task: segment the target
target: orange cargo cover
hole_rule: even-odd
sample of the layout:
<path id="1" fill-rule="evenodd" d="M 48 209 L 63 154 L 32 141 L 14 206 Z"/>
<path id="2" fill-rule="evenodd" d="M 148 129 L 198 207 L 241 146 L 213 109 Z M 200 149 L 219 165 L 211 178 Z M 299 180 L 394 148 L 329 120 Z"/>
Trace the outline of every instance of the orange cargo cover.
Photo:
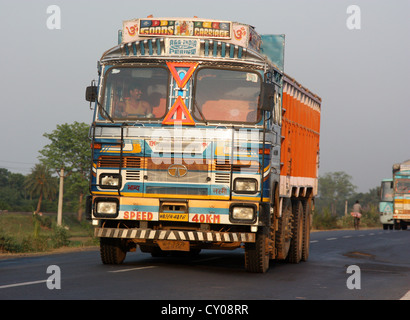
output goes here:
<path id="1" fill-rule="evenodd" d="M 283 96 L 282 136 L 281 153 L 281 195 L 285 195 L 290 196 L 290 192 L 295 191 L 313 191 L 313 195 L 317 195 L 317 185 L 319 157 L 320 120 L 321 104 L 321 98 L 314 94 L 291 78 L 287 76 L 284 77 Z"/>

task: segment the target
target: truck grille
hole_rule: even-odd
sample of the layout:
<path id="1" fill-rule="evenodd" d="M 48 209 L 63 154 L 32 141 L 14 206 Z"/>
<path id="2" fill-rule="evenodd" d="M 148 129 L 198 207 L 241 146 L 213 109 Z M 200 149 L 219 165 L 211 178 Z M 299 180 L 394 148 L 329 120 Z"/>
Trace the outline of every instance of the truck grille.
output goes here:
<path id="1" fill-rule="evenodd" d="M 120 162 L 120 157 L 118 156 L 100 156 L 97 162 L 97 167 L 106 168 L 119 168 Z M 123 157 L 122 160 L 121 167 L 124 168 L 141 168 L 142 164 L 142 160 L 141 157 Z"/>
<path id="2" fill-rule="evenodd" d="M 185 195 L 208 195 L 208 188 L 200 187 L 167 187 L 151 186 L 147 186 L 146 188 L 146 192 L 152 194 L 166 194 Z"/>

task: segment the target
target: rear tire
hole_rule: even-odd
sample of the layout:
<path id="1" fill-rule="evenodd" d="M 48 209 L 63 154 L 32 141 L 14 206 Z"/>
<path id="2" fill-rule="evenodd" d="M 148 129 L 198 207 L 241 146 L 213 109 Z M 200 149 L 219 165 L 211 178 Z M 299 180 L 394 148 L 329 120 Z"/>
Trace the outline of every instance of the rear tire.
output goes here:
<path id="1" fill-rule="evenodd" d="M 302 258 L 303 236 L 304 233 L 303 208 L 302 202 L 299 200 L 295 200 L 293 203 L 293 213 L 292 234 L 292 238 L 290 242 L 290 247 L 288 257 L 288 262 L 296 264 L 300 262 Z"/>
<path id="2" fill-rule="evenodd" d="M 311 219 L 312 205 L 312 201 L 310 198 L 304 201 L 304 211 L 303 220 L 304 226 L 303 235 L 302 256 L 302 261 L 307 261 L 309 256 L 310 246 L 310 235 Z"/>
<path id="3" fill-rule="evenodd" d="M 122 264 L 126 256 L 126 250 L 123 242 L 121 239 L 113 238 L 100 238 L 100 254 L 103 264 Z"/>
<path id="4" fill-rule="evenodd" d="M 289 251 L 292 234 L 292 204 L 289 198 L 284 198 L 282 205 L 282 214 L 278 221 L 278 229 L 275 235 L 275 245 L 277 252 L 277 260 L 285 260 L 287 257 Z"/>

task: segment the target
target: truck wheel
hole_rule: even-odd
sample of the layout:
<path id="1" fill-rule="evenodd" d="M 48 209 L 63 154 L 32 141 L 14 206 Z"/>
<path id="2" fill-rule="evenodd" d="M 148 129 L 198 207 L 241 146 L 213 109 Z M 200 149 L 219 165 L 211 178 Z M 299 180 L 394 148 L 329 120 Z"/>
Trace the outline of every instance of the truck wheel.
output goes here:
<path id="1" fill-rule="evenodd" d="M 292 205 L 290 199 L 284 197 L 282 205 L 282 216 L 278 220 L 278 229 L 275 235 L 275 244 L 277 252 L 277 260 L 285 260 L 287 256 L 289 251 L 292 234 Z"/>
<path id="2" fill-rule="evenodd" d="M 307 261 L 309 256 L 310 244 L 310 233 L 311 219 L 312 205 L 312 201 L 310 198 L 304 201 L 303 223 L 304 225 L 303 235 L 302 254 L 302 261 Z"/>
<path id="3" fill-rule="evenodd" d="M 247 243 L 245 246 L 245 267 L 246 271 L 256 273 L 264 273 L 268 270 L 269 266 L 269 255 L 267 245 L 267 234 L 264 229 L 256 234 L 256 243 Z"/>
<path id="4" fill-rule="evenodd" d="M 126 250 L 121 240 L 116 238 L 100 238 L 100 254 L 103 264 L 121 264 L 124 260 L 126 256 Z"/>
<path id="5" fill-rule="evenodd" d="M 293 204 L 293 213 L 292 234 L 292 238 L 290 242 L 290 247 L 288 257 L 288 262 L 293 263 L 298 263 L 301 261 L 302 257 L 303 236 L 304 232 L 303 213 L 303 206 L 301 200 L 295 200 Z"/>

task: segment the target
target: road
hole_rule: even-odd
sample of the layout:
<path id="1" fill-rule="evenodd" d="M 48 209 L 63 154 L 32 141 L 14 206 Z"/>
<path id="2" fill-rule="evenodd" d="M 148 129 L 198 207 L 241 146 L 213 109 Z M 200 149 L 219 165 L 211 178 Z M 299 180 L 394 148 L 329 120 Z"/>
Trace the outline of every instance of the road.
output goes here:
<path id="1" fill-rule="evenodd" d="M 167 300 L 233 300 L 237 301 L 260 300 L 388 300 L 409 299 L 410 283 L 410 231 L 385 230 L 344 230 L 342 231 L 311 232 L 311 246 L 309 261 L 296 264 L 271 262 L 269 271 L 265 274 L 251 274 L 244 271 L 242 250 L 227 251 L 205 250 L 195 257 L 178 257 L 152 258 L 151 255 L 139 252 L 128 253 L 125 263 L 119 266 L 101 265 L 98 248 L 77 252 L 5 259 L 0 259 L 0 299 L 39 300 L 37 299 L 56 300 L 74 299 L 79 300 L 118 300 L 122 299 L 135 300 L 161 300 L 165 306 Z"/>

